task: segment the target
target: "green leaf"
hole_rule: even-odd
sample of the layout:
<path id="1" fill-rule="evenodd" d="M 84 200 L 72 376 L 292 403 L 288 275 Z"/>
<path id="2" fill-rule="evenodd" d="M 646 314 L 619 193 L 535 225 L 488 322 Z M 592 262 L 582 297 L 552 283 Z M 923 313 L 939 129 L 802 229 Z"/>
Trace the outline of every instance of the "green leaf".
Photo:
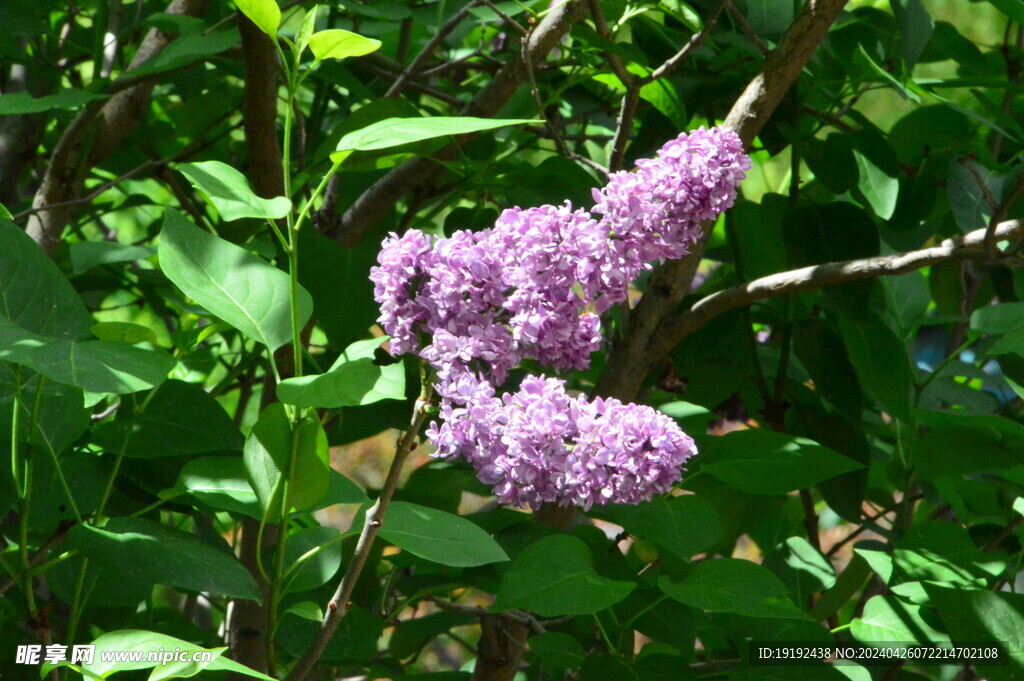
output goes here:
<path id="1" fill-rule="evenodd" d="M 669 597 L 689 606 L 714 612 L 726 612 L 755 617 L 809 620 L 809 616 L 792 603 L 784 584 L 766 568 L 749 561 L 731 558 L 702 561 L 678 584 L 664 574 L 658 579 L 658 587 Z"/>
<path id="2" fill-rule="evenodd" d="M 572 535 L 559 534 L 545 537 L 531 544 L 518 555 L 503 578 L 492 610 L 524 609 L 545 617 L 596 613 L 621 601 L 636 587 L 636 583 L 606 579 L 595 571 L 590 550 L 582 540 Z"/>
<path id="3" fill-rule="evenodd" d="M 28 92 L 16 92 L 0 96 L 0 116 L 9 115 L 19 115 L 40 113 L 57 109 L 75 109 L 93 101 L 105 98 L 109 96 L 75 88 L 65 88 L 55 94 L 34 98 Z M 1 217 L 10 218 L 10 213 Z"/>
<path id="4" fill-rule="evenodd" d="M 137 324 L 126 322 L 101 322 L 91 326 L 91 331 L 98 339 L 109 342 L 123 343 L 130 345 L 147 342 L 155 344 L 157 340 L 155 332 L 150 328 Z"/>
<path id="5" fill-rule="evenodd" d="M 898 80 L 888 71 L 875 61 L 861 43 L 857 45 L 856 59 L 869 71 L 880 77 L 880 80 L 876 79 L 876 82 L 888 82 L 904 101 L 908 99 L 919 105 L 921 100 L 914 88 L 908 86 L 913 82 L 909 80 L 907 84 L 902 83 Z"/>
<path id="6" fill-rule="evenodd" d="M 947 182 L 949 201 L 957 226 L 964 232 L 985 228 L 990 220 L 995 209 L 994 202 L 998 205 L 1006 183 L 1006 177 L 995 174 L 971 158 L 960 158 L 951 164 Z"/>
<path id="7" fill-rule="evenodd" d="M 378 40 L 367 38 L 349 31 L 337 29 L 330 29 L 314 33 L 309 38 L 309 46 L 317 61 L 328 59 L 342 59 L 353 57 L 363 56 L 379 49 L 382 43 Z"/>
<path id="8" fill-rule="evenodd" d="M 265 408 L 246 441 L 244 449 L 244 462 L 249 481 L 268 517 L 275 517 L 280 513 L 285 480 L 290 484 L 288 493 L 292 508 L 299 511 L 312 507 L 324 497 L 330 485 L 329 451 L 326 436 L 318 420 L 307 416 L 296 427 L 298 432 L 294 433 L 285 406 L 279 402 Z M 296 457 L 293 477 L 288 480 L 289 461 L 292 456 Z"/>
<path id="9" fill-rule="evenodd" d="M 774 37 L 781 35 L 791 23 L 794 15 L 793 5 L 785 0 L 747 0 L 747 18 L 754 32 L 761 36 Z"/>
<path id="10" fill-rule="evenodd" d="M 325 496 L 312 510 L 317 510 L 338 504 L 363 504 L 369 501 L 365 491 L 353 481 L 332 468 L 330 472 L 330 478 L 328 490 Z"/>
<path id="11" fill-rule="evenodd" d="M 91 560 L 118 573 L 126 573 L 133 579 L 194 591 L 208 591 L 218 595 L 261 601 L 259 588 L 251 574 L 234 555 L 205 542 L 189 533 L 167 525 L 139 518 L 115 517 L 102 529 L 87 525 L 77 525 L 70 530 L 68 542 Z"/>
<path id="12" fill-rule="evenodd" d="M 315 5 L 305 13 L 299 28 L 296 33 L 294 39 L 297 53 L 301 55 L 308 46 L 310 37 L 314 32 L 319 5 Z"/>
<path id="13" fill-rule="evenodd" d="M 380 536 L 403 550 L 425 559 L 445 565 L 457 567 L 470 567 L 509 560 L 508 556 L 486 532 L 465 518 L 435 509 L 405 502 L 393 502 L 389 506 L 380 531 Z"/>
<path id="14" fill-rule="evenodd" d="M 0 219 L 0 317 L 5 317 L 30 332 L 71 340 L 83 340 L 91 338 L 92 319 L 81 299 L 55 264 L 23 230 L 9 220 Z"/>
<path id="15" fill-rule="evenodd" d="M 657 410 L 673 418 L 686 432 L 705 433 L 707 426 L 710 422 L 717 420 L 718 416 L 704 407 L 684 401 L 678 401 L 659 405 Z"/>
<path id="16" fill-rule="evenodd" d="M 83 669 L 97 678 L 108 678 L 112 672 L 155 668 L 150 680 L 193 677 L 198 671 L 234 671 L 242 675 L 268 681 L 275 681 L 272 677 L 246 667 L 223 656 L 226 647 L 207 649 L 193 643 L 152 631 L 138 630 L 118 630 L 103 634 L 93 641 L 94 649 L 93 662 L 83 665 Z M 200 651 L 212 652 L 212 661 L 208 663 L 167 663 L 160 660 L 160 653 L 175 651 L 194 653 Z M 104 660 L 104 653 L 139 653 L 140 661 L 122 660 L 119 656 L 109 661 Z M 148 661 L 150 652 L 157 655 L 154 661 Z M 64 662 L 57 666 L 67 666 L 70 662 Z"/>
<path id="17" fill-rule="evenodd" d="M 317 324 L 324 332 L 333 348 L 340 349 L 366 336 L 379 314 L 379 308 L 374 298 L 372 281 L 367 277 L 371 267 L 376 265 L 380 244 L 371 239 L 364 239 L 351 248 L 344 247 L 313 229 L 302 229 L 298 235 L 299 253 L 299 282 L 312 296 Z"/>
<path id="18" fill-rule="evenodd" d="M 310 527 L 291 534 L 288 539 L 285 559 L 289 572 L 284 591 L 290 593 L 312 590 L 326 583 L 337 573 L 342 561 L 342 550 L 341 535 L 337 529 L 326 527 Z"/>
<path id="19" fill-rule="evenodd" d="M 837 579 L 832 565 L 806 538 L 795 536 L 789 538 L 764 559 L 762 565 L 776 575 L 789 589 L 796 602 L 805 602 L 813 594 L 820 593 L 834 586 Z"/>
<path id="20" fill-rule="evenodd" d="M 636 505 L 614 505 L 600 511 L 637 538 L 654 543 L 684 560 L 716 544 L 723 536 L 724 531 L 720 517 L 709 502 L 696 495 L 684 495 L 667 499 L 659 498 Z"/>
<path id="21" fill-rule="evenodd" d="M 640 677 L 625 661 L 607 652 L 599 652 L 592 655 L 588 655 L 584 661 L 579 676 L 579 681 L 640 681 Z M 678 675 L 674 679 L 679 679 Z"/>
<path id="22" fill-rule="evenodd" d="M 925 582 L 924 588 L 953 639 L 959 641 L 980 641 L 996 643 L 1009 653 L 1009 664 L 1005 666 L 984 665 L 977 661 L 975 665 L 982 676 L 993 681 L 1015 681 L 1024 675 L 1024 595 L 986 590 L 967 590 Z"/>
<path id="23" fill-rule="evenodd" d="M 848 135 L 832 132 L 823 140 L 811 137 L 801 141 L 804 159 L 816 178 L 830 191 L 835 194 L 843 194 L 858 184 L 859 175 L 858 164 L 854 156 L 853 143 Z"/>
<path id="24" fill-rule="evenodd" d="M 885 220 L 891 218 L 895 210 L 899 191 L 899 184 L 898 180 L 887 175 L 867 158 L 858 152 L 854 151 L 859 177 L 858 187 L 865 197 L 877 216 Z"/>
<path id="25" fill-rule="evenodd" d="M 12 220 L 13 216 L 9 210 L 2 204 L 0 204 L 0 219 Z"/>
<path id="26" fill-rule="evenodd" d="M 243 438 L 224 408 L 199 385 L 170 379 L 155 394 L 144 411 L 133 419 L 125 418 L 102 424 L 94 434 L 94 442 L 110 451 L 121 451 L 123 446 L 126 457 L 147 458 L 242 450 Z"/>
<path id="27" fill-rule="evenodd" d="M 861 379 L 862 385 L 895 417 L 905 419 L 909 417 L 910 407 L 910 395 L 913 384 L 913 377 L 905 345 L 896 336 L 874 313 L 866 313 L 865 317 L 853 320 L 843 316 L 839 318 L 839 325 L 848 357 Z"/>
<path id="28" fill-rule="evenodd" d="M 319 420 L 314 414 L 303 418 L 297 426 L 297 450 L 294 455 L 296 459 L 294 476 L 290 481 L 288 496 L 293 508 L 300 511 L 314 507 L 326 496 L 331 484 L 331 472 L 329 447 L 326 434 Z"/>
<path id="29" fill-rule="evenodd" d="M 749 494 L 766 495 L 781 494 L 809 487 L 823 480 L 863 467 L 851 459 L 807 439 L 759 429 L 749 429 L 734 432 L 713 439 L 700 458 L 704 469 L 713 476 L 733 487 Z"/>
<path id="30" fill-rule="evenodd" d="M 1024 24 L 1024 5 L 1018 0 L 988 0 L 989 4 L 995 7 L 1019 24 Z"/>
<path id="31" fill-rule="evenodd" d="M 893 573 L 892 578 L 894 582 L 930 581 L 979 587 L 984 587 L 993 578 L 1001 574 L 1006 569 L 1006 561 L 1002 554 L 984 552 L 975 546 L 966 529 L 952 523 L 931 521 L 913 526 L 892 552 Z"/>
<path id="32" fill-rule="evenodd" d="M 132 76 L 140 76 L 168 71 L 184 67 L 214 56 L 239 45 L 240 41 L 239 33 L 236 29 L 217 31 L 207 34 L 205 25 L 200 25 L 194 31 L 176 38 L 165 47 L 136 68 L 132 69 Z"/>
<path id="33" fill-rule="evenodd" d="M 40 394 L 36 374 L 32 374 L 30 379 L 22 381 L 20 406 L 21 420 L 21 439 L 25 441 L 27 424 L 33 424 L 32 431 L 26 436 L 32 445 L 58 455 L 80 436 L 90 423 L 89 414 L 85 409 L 81 390 L 46 382 Z M 10 382 L 3 380 L 10 367 L 0 364 L 0 436 L 5 444 L 10 445 L 10 431 L 13 403 L 15 373 L 10 371 Z M 26 375 L 32 372 L 22 371 Z"/>
<path id="34" fill-rule="evenodd" d="M 173 209 L 167 209 L 159 246 L 160 262 L 163 272 L 187 295 L 211 312 L 253 339 L 265 344 L 272 351 L 292 341 L 288 274 L 247 251 L 200 229 Z M 298 300 L 300 327 L 309 319 L 312 309 L 312 299 L 300 286 Z"/>
<path id="35" fill-rule="evenodd" d="M 935 629 L 934 621 L 930 625 L 925 616 L 927 609 L 919 605 L 913 604 L 891 595 L 877 595 L 868 600 L 861 617 L 853 619 L 850 633 L 860 642 L 908 642 L 929 643 L 949 640 L 949 636 Z"/>
<path id="36" fill-rule="evenodd" d="M 970 329 L 989 334 L 1002 334 L 1010 332 L 1024 325 L 1024 303 L 1016 302 L 1002 302 L 995 305 L 987 305 L 974 311 L 970 318 Z"/>
<path id="37" fill-rule="evenodd" d="M 988 355 L 996 356 L 1007 354 L 1015 354 L 1024 356 L 1024 327 L 1020 327 L 1008 332 L 992 345 L 987 352 Z"/>
<path id="38" fill-rule="evenodd" d="M 277 386 L 277 396 L 282 402 L 302 407 L 334 408 L 367 405 L 384 399 L 405 399 L 405 374 L 403 365 L 399 363 L 381 366 L 375 362 L 374 352 L 388 337 L 382 337 L 357 342 L 348 346 L 329 369 L 322 375 L 286 379 Z"/>
<path id="39" fill-rule="evenodd" d="M 462 116 L 456 117 L 402 118 L 391 118 L 379 121 L 347 134 L 339 141 L 335 152 L 331 154 L 331 159 L 336 163 L 340 163 L 353 151 L 362 151 L 382 149 L 439 137 L 467 134 L 508 126 L 537 122 L 529 119 L 489 119 Z"/>
<path id="40" fill-rule="evenodd" d="M 578 668 L 586 657 L 586 653 L 578 641 L 567 634 L 559 632 L 546 632 L 529 638 L 527 642 L 530 650 L 543 662 L 559 669 L 573 669 Z"/>
<path id="41" fill-rule="evenodd" d="M 101 341 L 74 342 L 56 338 L 48 338 L 28 331 L 5 318 L 0 317 L 0 360 L 26 366 L 54 381 L 79 387 L 91 392 L 126 394 L 159 385 L 176 364 L 168 353 Z"/>
<path id="42" fill-rule="evenodd" d="M 242 457 L 202 457 L 188 462 L 181 471 L 174 489 L 180 489 L 211 508 L 241 513 L 256 519 L 261 519 L 262 513 L 260 503 L 247 478 Z"/>
<path id="43" fill-rule="evenodd" d="M 179 164 L 178 169 L 190 182 L 195 188 L 202 192 L 217 209 L 222 219 L 226 221 L 248 218 L 273 220 L 285 218 L 292 208 L 291 201 L 283 196 L 265 199 L 256 195 L 245 176 L 233 167 L 219 161 L 201 162 Z"/>
<path id="44" fill-rule="evenodd" d="M 914 461 L 921 476 L 927 479 L 1008 468 L 1024 462 L 1024 426 L 1007 418 L 986 414 L 972 414 L 953 412 L 938 412 L 918 410 L 913 415 L 923 424 L 929 426 L 929 431 L 917 446 L 928 455 L 919 457 Z M 968 450 L 972 456 L 963 456 Z"/>
<path id="45" fill-rule="evenodd" d="M 81 274 L 96 266 L 141 260 L 156 254 L 157 250 L 150 246 L 136 246 L 106 241 L 84 241 L 71 244 L 69 250 L 74 274 Z"/>
<path id="46" fill-rule="evenodd" d="M 276 0 L 235 0 L 235 4 L 242 13 L 247 17 L 261 30 L 274 39 L 281 21 L 281 12 Z"/>
<path id="47" fill-rule="evenodd" d="M 921 0 L 889 0 L 900 31 L 899 38 L 900 52 L 906 66 L 908 73 L 919 60 L 934 30 L 934 22 Z"/>

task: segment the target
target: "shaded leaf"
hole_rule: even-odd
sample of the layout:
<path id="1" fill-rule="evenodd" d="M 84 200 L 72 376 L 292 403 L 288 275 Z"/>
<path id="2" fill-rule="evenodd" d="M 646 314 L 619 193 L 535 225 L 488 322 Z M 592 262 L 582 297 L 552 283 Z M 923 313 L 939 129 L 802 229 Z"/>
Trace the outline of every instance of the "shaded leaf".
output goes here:
<path id="1" fill-rule="evenodd" d="M 182 469 L 175 487 L 189 494 L 196 499 L 215 509 L 242 513 L 258 520 L 262 515 L 260 503 L 246 476 L 244 464 L 241 457 L 202 457 L 188 462 Z"/>
<path id="2" fill-rule="evenodd" d="M 111 519 L 103 529 L 87 525 L 77 525 L 70 530 L 68 542 L 97 564 L 122 573 L 131 573 L 132 578 L 193 591 L 207 591 L 220 595 L 257 601 L 261 600 L 259 588 L 251 574 L 234 555 L 208 544 L 197 537 L 176 528 L 140 518 L 117 517 Z"/>
<path id="3" fill-rule="evenodd" d="M 7 115 L 19 115 L 39 113 L 59 109 L 76 109 L 92 101 L 106 98 L 107 95 L 74 88 L 65 88 L 54 94 L 35 98 L 26 92 L 13 92 L 0 96 L 0 116 Z M 9 212 L 6 216 L 0 216 L 10 218 Z"/>
<path id="4" fill-rule="evenodd" d="M 759 429 L 740 430 L 714 439 L 700 457 L 703 466 L 711 475 L 744 492 L 761 495 L 781 494 L 810 486 L 821 481 L 863 467 L 851 459 L 807 439 Z"/>
<path id="5" fill-rule="evenodd" d="M 559 632 L 546 632 L 529 638 L 527 642 L 530 649 L 543 662 L 560 669 L 573 669 L 579 667 L 587 656 L 580 643 L 575 639 L 567 634 Z"/>
<path id="6" fill-rule="evenodd" d="M 100 425 L 94 436 L 94 442 L 110 451 L 124 451 L 126 456 L 138 458 L 151 458 L 226 451 L 241 451 L 243 438 L 224 408 L 199 385 L 170 379 L 158 390 L 143 412 L 133 418 L 123 418 Z"/>
<path id="7" fill-rule="evenodd" d="M 622 601 L 635 587 L 636 583 L 606 579 L 595 572 L 590 551 L 582 540 L 572 535 L 552 535 L 534 542 L 518 555 L 502 580 L 493 609 L 497 611 L 519 608 L 547 617 L 596 613 Z"/>
<path id="8" fill-rule="evenodd" d="M 684 560 L 712 546 L 723 537 L 723 527 L 718 514 L 707 501 L 696 495 L 684 495 L 666 499 L 658 498 L 636 505 L 613 505 L 601 511 L 601 515 L 606 515 L 636 537 L 657 544 Z"/>
<path id="9" fill-rule="evenodd" d="M 91 338 L 90 329 L 93 322 L 83 302 L 56 265 L 23 230 L 9 220 L 0 219 L 0 292 L 0 317 L 5 317 L 29 332 L 70 340 L 83 340 Z"/>
<path id="10" fill-rule="evenodd" d="M 750 561 L 731 558 L 702 561 L 678 584 L 663 574 L 658 581 L 658 587 L 669 597 L 689 606 L 714 612 L 728 612 L 753 617 L 777 618 L 806 620 L 810 617 L 793 603 L 784 584 L 765 568 Z"/>

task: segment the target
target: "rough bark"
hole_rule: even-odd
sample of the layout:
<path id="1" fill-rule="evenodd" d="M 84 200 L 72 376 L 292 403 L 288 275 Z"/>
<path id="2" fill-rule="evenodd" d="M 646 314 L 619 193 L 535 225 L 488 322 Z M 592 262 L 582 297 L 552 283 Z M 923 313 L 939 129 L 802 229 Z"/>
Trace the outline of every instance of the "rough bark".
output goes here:
<path id="1" fill-rule="evenodd" d="M 427 158 L 418 158 L 407 162 L 392 170 L 363 193 L 343 215 L 337 215 L 336 194 L 329 186 L 322 208 L 314 214 L 314 223 L 321 232 L 345 246 L 354 246 L 372 225 L 385 215 L 399 199 L 436 178 L 443 170 L 442 166 Z M 498 72 L 492 79 L 463 110 L 462 115 L 480 117 L 493 117 L 529 78 L 527 63 L 522 57 L 517 57 Z M 543 60 L 565 35 L 573 24 L 585 15 L 585 3 L 580 0 L 570 0 L 547 14 L 531 33 L 526 51 L 531 63 L 535 64 Z M 436 153 L 439 160 L 450 160 L 456 156 L 457 147 L 451 145 Z"/>
<path id="2" fill-rule="evenodd" d="M 512 681 L 516 675 L 529 633 L 529 628 L 523 623 L 499 614 L 485 614 L 481 616 L 481 636 L 478 646 L 478 655 L 472 681 Z"/>
<path id="3" fill-rule="evenodd" d="M 151 29 L 144 38 L 120 84 L 116 82 L 111 88 L 117 92 L 109 100 L 89 103 L 74 119 L 59 140 L 33 202 L 34 212 L 29 218 L 25 231 L 51 256 L 60 243 L 64 229 L 73 216 L 78 204 L 66 204 L 80 196 L 89 171 L 108 156 L 127 136 L 148 107 L 154 84 L 154 78 L 131 80 L 131 70 L 163 50 L 174 38 L 156 29 Z M 173 0 L 165 11 L 170 14 L 202 16 L 211 0 Z M 64 204 L 51 209 L 47 207 L 56 204 Z"/>
<path id="4" fill-rule="evenodd" d="M 278 84 L 275 46 L 269 37 L 244 16 L 239 18 L 239 30 L 242 40 L 244 72 L 243 111 L 243 126 L 249 155 L 247 173 L 256 194 L 267 199 L 285 194 L 283 159 L 277 131 L 277 94 Z M 269 586 L 259 572 L 256 561 L 259 523 L 247 519 L 243 523 L 240 541 L 240 559 L 257 581 L 263 595 L 262 604 L 247 600 L 234 600 L 228 624 L 228 642 L 232 659 L 256 670 L 266 672 L 268 667 L 267 638 Z M 264 545 L 274 545 L 279 529 L 278 525 L 267 525 L 264 534 Z M 238 674 L 229 674 L 229 681 L 241 681 L 249 677 Z M 289 347 L 282 348 L 281 360 L 290 358 L 291 352 Z M 273 395 L 272 387 L 264 385 L 264 395 Z"/>
<path id="5" fill-rule="evenodd" d="M 688 256 L 665 264 L 656 271 L 636 309 L 632 312 L 626 332 L 613 345 L 597 387 L 598 394 L 630 401 L 636 397 L 649 370 L 665 356 L 658 339 L 673 318 L 683 298 L 687 293 L 710 236 L 711 226 L 706 224 L 703 237 Z M 747 147 L 752 142 L 801 72 L 846 4 L 847 0 L 810 0 L 804 6 L 775 49 L 767 55 L 759 73 L 749 84 L 734 105 L 725 120 L 724 125 L 735 130 Z"/>

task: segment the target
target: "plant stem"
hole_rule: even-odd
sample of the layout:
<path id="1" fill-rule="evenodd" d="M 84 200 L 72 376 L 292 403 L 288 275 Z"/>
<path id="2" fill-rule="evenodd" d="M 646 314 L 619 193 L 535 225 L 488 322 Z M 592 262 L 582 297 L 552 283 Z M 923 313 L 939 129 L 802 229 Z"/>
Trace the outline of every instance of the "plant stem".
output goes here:
<path id="1" fill-rule="evenodd" d="M 306 678 L 325 650 L 338 625 L 349 609 L 349 599 L 361 574 L 383 521 L 389 503 L 397 487 L 400 474 L 408 455 L 415 447 L 419 433 L 429 414 L 429 403 L 432 391 L 429 381 L 424 380 L 423 393 L 417 403 L 410 426 L 397 443 L 395 455 L 378 498 L 366 513 L 364 525 L 348 567 L 326 609 L 320 630 L 287 677 L 285 681 L 300 681 Z"/>
<path id="2" fill-rule="evenodd" d="M 288 534 L 287 530 L 290 517 L 292 482 L 295 478 L 298 455 L 300 432 L 300 426 L 298 422 L 293 425 L 292 440 L 286 475 L 283 479 L 282 508 L 282 515 L 277 545 L 275 547 L 275 558 L 273 578 L 270 582 L 270 593 L 268 601 L 267 650 L 268 672 L 276 675 L 276 650 L 275 646 L 279 607 L 284 579 L 284 562 Z"/>
<path id="3" fill-rule="evenodd" d="M 143 400 L 142 404 L 135 408 L 116 456 L 115 462 L 103 494 L 91 521 L 92 526 L 97 526 L 101 522 L 106 505 L 109 499 L 135 425 L 139 417 L 143 413 L 157 393 L 160 386 L 153 387 Z M 66 643 L 73 644 L 76 635 L 82 607 L 81 597 L 89 562 L 89 558 L 83 556 L 81 566 L 78 573 L 68 623 Z"/>

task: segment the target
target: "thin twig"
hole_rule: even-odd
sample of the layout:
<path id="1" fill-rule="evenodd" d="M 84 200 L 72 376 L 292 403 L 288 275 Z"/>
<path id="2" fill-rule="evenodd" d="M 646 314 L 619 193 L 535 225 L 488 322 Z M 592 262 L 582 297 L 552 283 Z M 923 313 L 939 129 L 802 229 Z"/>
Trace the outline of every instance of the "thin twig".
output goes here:
<path id="1" fill-rule="evenodd" d="M 318 230 L 344 245 L 351 246 L 357 243 L 371 226 L 381 218 L 405 195 L 436 180 L 445 168 L 432 159 L 419 157 L 408 161 L 394 168 L 360 195 L 342 215 L 322 209 L 314 213 L 314 222 Z M 507 62 L 476 94 L 470 102 L 461 107 L 461 114 L 485 118 L 495 116 L 528 78 L 522 58 L 518 57 Z M 583 0 L 569 0 L 551 8 L 533 29 L 529 42 L 529 55 L 532 62 L 537 65 L 558 45 L 574 23 L 585 14 Z M 433 157 L 443 162 L 455 157 L 457 147 L 453 144 L 437 152 Z M 324 196 L 324 206 L 337 206 L 329 186 Z M 355 63 L 366 63 L 365 59 Z"/>
<path id="2" fill-rule="evenodd" d="M 986 202 L 993 211 L 998 207 L 999 203 L 989 189 L 986 183 L 972 163 L 972 159 L 965 157 L 960 157 L 958 162 L 969 171 L 974 178 Z"/>
<path id="3" fill-rule="evenodd" d="M 534 68 L 530 54 L 531 33 L 537 24 L 533 24 L 521 44 L 521 58 L 525 66 L 528 82 L 537 110 L 537 114 L 543 121 L 550 137 L 555 143 L 561 153 L 575 162 L 586 165 L 599 172 L 606 178 L 609 174 L 609 169 L 587 157 L 576 153 L 568 145 L 547 115 L 540 95 L 535 76 Z"/>
<path id="4" fill-rule="evenodd" d="M 466 5 L 441 26 L 436 33 L 399 76 L 396 82 L 392 84 L 385 94 L 386 98 L 397 98 L 416 74 L 422 64 L 433 52 L 436 47 L 464 21 L 469 14 L 470 10 L 479 3 L 475 0 Z"/>
<path id="5" fill-rule="evenodd" d="M 28 562 L 28 568 L 33 568 L 42 563 L 49 553 L 66 538 L 69 530 L 76 523 L 73 521 L 62 521 L 57 530 L 31 557 Z M 13 578 L 6 577 L 0 580 L 0 597 L 15 584 Z"/>
<path id="6" fill-rule="evenodd" d="M 1015 518 L 1008 524 L 1001 531 L 995 538 L 984 547 L 984 552 L 990 552 L 996 550 L 1006 538 L 1010 536 L 1021 524 L 1024 520 L 1024 516 L 1017 514 Z"/>
<path id="7" fill-rule="evenodd" d="M 897 511 L 902 502 L 898 502 L 879 511 L 870 517 L 856 529 L 852 531 L 845 537 L 833 545 L 825 555 L 830 558 L 840 549 L 868 529 L 880 519 L 890 512 Z M 916 495 L 911 499 L 914 501 L 921 499 L 924 495 Z"/>
<path id="8" fill-rule="evenodd" d="M 724 4 L 730 15 L 739 26 L 741 30 L 747 38 L 762 55 L 768 54 L 769 50 L 756 34 L 746 18 L 730 0 L 725 0 Z"/>
<path id="9" fill-rule="evenodd" d="M 1020 172 L 1014 186 L 994 210 L 985 235 L 984 244 L 984 249 L 989 260 L 995 260 L 998 254 L 996 247 L 996 231 L 999 225 L 1007 215 L 1014 204 L 1024 191 L 1024 172 Z"/>
<path id="10" fill-rule="evenodd" d="M 651 276 L 647 290 L 632 314 L 625 332 L 612 345 L 596 388 L 598 394 L 631 401 L 638 394 L 650 369 L 665 356 L 665 352 L 673 346 L 662 343 L 666 326 L 676 324 L 677 311 L 682 300 L 689 292 L 693 276 L 710 239 L 711 225 L 705 224 L 705 231 L 686 257 L 663 265 Z M 767 55 L 758 74 L 750 81 L 725 118 L 723 126 L 733 129 L 748 149 L 808 62 L 849 0 L 817 0 L 804 4 L 774 50 Z"/>
<path id="11" fill-rule="evenodd" d="M 461 107 L 465 105 L 465 102 L 457 97 L 417 81 L 410 81 L 405 85 L 405 89 L 411 90 L 425 94 L 454 107 Z M 357 63 L 359 67 L 371 74 L 389 80 L 397 79 L 397 75 L 367 60 L 359 60 Z M 338 177 L 337 173 L 332 179 Z"/>
<path id="12" fill-rule="evenodd" d="M 983 245 L 988 229 L 974 230 L 959 239 L 947 239 L 937 246 L 905 253 L 821 264 L 770 275 L 714 293 L 698 301 L 686 312 L 671 322 L 654 345 L 655 351 L 670 348 L 712 319 L 728 311 L 740 308 L 761 300 L 846 282 L 903 274 L 939 262 L 954 260 L 971 260 L 984 259 L 986 255 Z M 1000 223 L 992 233 L 999 241 L 1024 237 L 1024 222 L 1016 219 Z"/>
<path id="13" fill-rule="evenodd" d="M 371 551 L 375 539 L 382 525 L 387 508 L 397 487 L 400 475 L 406 459 L 417 443 L 420 431 L 429 414 L 430 387 L 426 387 L 424 394 L 417 403 L 410 426 L 397 443 L 395 455 L 378 498 L 366 513 L 364 525 L 351 560 L 333 596 L 327 606 L 320 630 L 287 677 L 287 681 L 300 681 L 304 679 L 322 655 L 339 624 L 349 610 L 349 600 Z"/>
<path id="14" fill-rule="evenodd" d="M 645 85 L 655 81 L 670 73 L 698 47 L 704 42 L 720 16 L 722 11 L 727 5 L 731 5 L 728 0 L 724 0 L 707 20 L 703 29 L 695 34 L 691 38 L 674 56 L 667 60 L 650 74 L 640 80 L 640 85 Z"/>
<path id="15" fill-rule="evenodd" d="M 489 8 L 500 18 L 517 30 L 522 36 L 529 36 L 529 31 L 507 14 L 489 0 L 479 0 L 479 3 Z"/>
<path id="16" fill-rule="evenodd" d="M 640 87 L 636 81 L 631 79 L 626 86 L 626 91 L 622 99 L 616 123 L 616 128 L 609 157 L 609 170 L 615 172 L 623 169 L 624 163 L 625 149 L 632 131 L 636 108 L 639 101 L 639 93 Z"/>
<path id="17" fill-rule="evenodd" d="M 588 0 L 590 11 L 597 32 L 600 37 L 611 42 L 612 36 L 609 27 L 603 13 L 599 0 Z M 628 71 L 618 55 L 610 52 L 604 52 L 605 58 L 614 73 L 619 79 L 622 84 L 627 87 L 634 77 Z"/>

